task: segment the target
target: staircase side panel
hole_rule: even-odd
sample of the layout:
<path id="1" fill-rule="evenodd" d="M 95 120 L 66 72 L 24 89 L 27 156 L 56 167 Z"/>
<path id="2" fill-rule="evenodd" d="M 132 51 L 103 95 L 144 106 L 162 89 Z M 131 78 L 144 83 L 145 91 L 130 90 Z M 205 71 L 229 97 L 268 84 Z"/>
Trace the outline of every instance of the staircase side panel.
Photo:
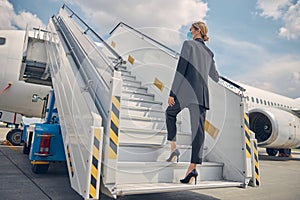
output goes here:
<path id="1" fill-rule="evenodd" d="M 55 29 L 54 22 L 50 20 L 48 27 L 49 31 L 52 32 L 52 42 L 48 43 L 48 61 L 52 78 L 55 95 L 57 100 L 57 104 L 59 116 L 65 149 L 68 162 L 69 175 L 72 188 L 85 198 L 89 198 L 92 169 L 92 158 L 97 154 L 100 158 L 100 152 L 93 152 L 95 136 L 95 133 L 100 134 L 96 130 L 101 130 L 101 118 L 97 112 L 93 104 L 93 100 L 90 94 L 85 89 L 86 86 L 83 81 L 78 71 L 75 71 L 74 63 L 70 55 L 66 51 L 66 46 L 60 34 Z"/>

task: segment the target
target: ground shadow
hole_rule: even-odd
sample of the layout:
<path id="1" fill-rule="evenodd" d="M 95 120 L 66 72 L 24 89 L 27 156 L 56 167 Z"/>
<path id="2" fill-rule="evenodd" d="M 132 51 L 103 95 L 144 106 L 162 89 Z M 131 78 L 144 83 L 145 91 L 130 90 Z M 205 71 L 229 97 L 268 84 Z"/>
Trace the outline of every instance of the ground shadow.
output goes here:
<path id="1" fill-rule="evenodd" d="M 190 191 L 184 191 L 180 192 L 176 192 L 160 193 L 151 194 L 133 195 L 121 197 L 118 197 L 118 199 L 123 200 L 152 200 L 154 199 L 159 200 L 163 199 L 164 200 L 189 200 L 193 199 L 202 200 L 220 200 L 220 199 L 210 196 L 194 192 Z M 110 198 L 102 194 L 101 195 L 101 200 L 112 200 L 112 198 Z"/>

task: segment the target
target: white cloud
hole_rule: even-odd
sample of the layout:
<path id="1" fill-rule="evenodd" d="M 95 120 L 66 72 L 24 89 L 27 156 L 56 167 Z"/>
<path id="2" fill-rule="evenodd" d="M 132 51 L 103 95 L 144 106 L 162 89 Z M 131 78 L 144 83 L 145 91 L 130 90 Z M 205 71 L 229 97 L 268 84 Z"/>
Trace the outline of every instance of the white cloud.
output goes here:
<path id="1" fill-rule="evenodd" d="M 285 14 L 283 18 L 284 22 L 285 22 L 285 26 L 280 29 L 279 35 L 283 36 L 289 39 L 294 39 L 300 37 L 300 1 L 296 1 L 298 2 L 294 5 L 291 5 L 288 10 Z"/>
<path id="2" fill-rule="evenodd" d="M 281 18 L 286 10 L 287 7 L 290 6 L 290 0 L 258 0 L 257 3 L 257 8 L 261 9 L 262 13 L 259 15 L 272 18 L 277 19 Z"/>
<path id="3" fill-rule="evenodd" d="M 228 36 L 216 37 L 216 41 L 222 48 L 216 54 L 217 67 L 218 67 L 222 75 L 228 76 L 232 80 L 250 85 L 290 97 L 295 98 L 300 96 L 300 57 L 296 54 L 284 53 L 278 54 L 268 50 L 262 44 L 239 40 Z"/>
<path id="4" fill-rule="evenodd" d="M 300 1 L 284 0 L 278 0 L 274 1 L 270 0 L 258 0 L 257 3 L 257 8 L 261 11 L 260 15 L 267 18 L 271 18 L 275 20 L 282 20 L 284 24 L 279 30 L 279 35 L 283 37 L 285 37 L 289 39 L 295 39 L 299 37 L 300 37 Z"/>
<path id="5" fill-rule="evenodd" d="M 0 0 L 0 11 L 1 15 L 0 22 L 0 29 L 26 29 L 27 24 L 29 29 L 33 27 L 45 27 L 45 26 L 42 22 L 36 15 L 29 12 L 24 11 L 17 13 L 15 13 L 13 6 L 8 0 Z"/>
<path id="6" fill-rule="evenodd" d="M 273 59 L 269 59 L 265 62 L 258 68 L 254 68 L 247 74 L 243 75 L 243 82 L 257 87 L 263 89 L 275 92 L 284 95 L 295 98 L 300 96 L 300 67 L 299 69 L 300 63 L 300 58 L 297 56 L 287 55 L 283 55 L 279 57 L 273 56 Z"/>
<path id="7" fill-rule="evenodd" d="M 204 20 L 208 10 L 208 4 L 198 0 L 163 0 L 165 1 L 157 0 L 146 1 L 132 0 L 124 0 L 120 1 L 114 0 L 108 1 L 104 0 L 92 1 L 87 1 L 73 0 L 72 2 L 77 4 L 83 11 L 90 22 L 92 22 L 94 27 L 102 34 L 107 34 L 118 22 L 122 21 L 136 28 L 143 29 L 143 32 L 147 32 L 147 34 L 154 34 L 156 39 L 159 36 L 163 43 L 169 44 L 172 42 L 178 43 L 180 36 L 179 31 L 183 25 L 188 25 L 199 20 Z"/>

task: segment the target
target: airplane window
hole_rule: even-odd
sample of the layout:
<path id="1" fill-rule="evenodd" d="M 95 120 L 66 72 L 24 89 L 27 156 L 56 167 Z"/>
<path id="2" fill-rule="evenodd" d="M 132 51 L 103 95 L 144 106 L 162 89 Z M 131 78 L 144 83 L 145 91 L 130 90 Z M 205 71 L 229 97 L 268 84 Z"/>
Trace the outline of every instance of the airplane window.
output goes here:
<path id="1" fill-rule="evenodd" d="M 260 98 L 260 103 L 263 104 L 262 98 L 261 100 Z"/>
<path id="2" fill-rule="evenodd" d="M 270 102 L 268 100 L 267 102 L 270 107 Z"/>
<path id="3" fill-rule="evenodd" d="M 251 97 L 252 102 L 254 102 L 254 97 Z"/>
<path id="4" fill-rule="evenodd" d="M 273 106 L 273 102 L 271 102 L 271 106 Z"/>
<path id="5" fill-rule="evenodd" d="M 4 45 L 6 41 L 6 38 L 0 37 L 0 45 Z"/>
<path id="6" fill-rule="evenodd" d="M 257 97 L 256 99 L 256 103 L 259 103 L 259 101 Z"/>
<path id="7" fill-rule="evenodd" d="M 267 105 L 266 100 L 264 100 L 264 104 Z"/>
<path id="8" fill-rule="evenodd" d="M 247 101 L 249 101 L 249 96 L 246 97 Z"/>

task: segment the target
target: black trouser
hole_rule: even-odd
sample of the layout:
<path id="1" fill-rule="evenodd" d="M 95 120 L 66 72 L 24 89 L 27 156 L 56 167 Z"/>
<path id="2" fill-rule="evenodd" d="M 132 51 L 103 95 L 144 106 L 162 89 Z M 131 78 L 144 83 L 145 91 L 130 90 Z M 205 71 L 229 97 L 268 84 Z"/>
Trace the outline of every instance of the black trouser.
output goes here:
<path id="1" fill-rule="evenodd" d="M 196 104 L 190 104 L 190 105 L 186 107 L 189 109 L 191 125 L 192 139 L 192 148 L 191 163 L 198 164 L 202 164 L 203 156 L 203 149 L 205 136 L 204 127 L 205 120 L 206 114 L 206 108 L 200 105 Z M 168 140 L 171 141 L 176 141 L 176 137 L 177 131 L 176 125 L 177 115 L 183 108 L 181 108 L 179 102 L 175 100 L 175 105 L 171 106 L 168 107 L 166 111 L 166 120 L 168 135 Z"/>

